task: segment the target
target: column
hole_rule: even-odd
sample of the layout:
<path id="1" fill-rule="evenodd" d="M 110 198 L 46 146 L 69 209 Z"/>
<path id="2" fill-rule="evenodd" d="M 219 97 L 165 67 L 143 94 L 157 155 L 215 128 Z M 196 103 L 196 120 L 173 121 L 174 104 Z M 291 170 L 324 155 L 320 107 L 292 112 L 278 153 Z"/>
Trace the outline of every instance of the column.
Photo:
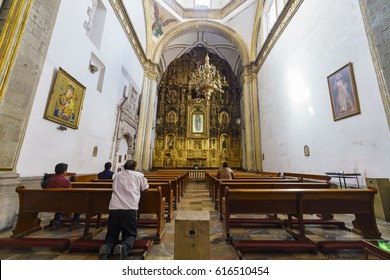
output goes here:
<path id="1" fill-rule="evenodd" d="M 12 227 L 14 223 L 18 207 L 18 197 L 15 191 L 16 186 L 20 184 L 19 177 L 16 168 L 19 155 L 24 139 L 24 134 L 28 121 L 36 90 L 49 44 L 56 17 L 60 4 L 60 0 L 50 1 L 50 5 L 44 0 L 14 0 L 11 7 L 7 7 L 6 22 L 1 33 L 5 36 L 0 41 L 0 47 L 2 54 L 0 61 L 0 158 L 0 230 Z M 46 26 L 41 26 L 44 21 Z"/>
<path id="2" fill-rule="evenodd" d="M 152 133 L 153 127 L 156 111 L 155 106 L 157 99 L 157 86 L 159 75 L 158 69 L 158 65 L 149 62 L 145 68 L 145 73 L 142 92 L 142 96 L 139 119 L 135 153 L 135 160 L 137 161 L 138 169 L 143 170 L 148 170 L 151 168 L 152 148 Z"/>
<path id="3" fill-rule="evenodd" d="M 261 156 L 260 133 L 260 128 L 259 109 L 257 89 L 257 70 L 254 64 L 251 64 L 243 67 L 242 81 L 243 89 L 242 87 L 243 104 L 243 108 L 244 126 L 245 130 L 244 133 L 245 151 L 244 149 L 245 157 L 245 161 L 242 166 L 248 170 L 261 170 Z"/>

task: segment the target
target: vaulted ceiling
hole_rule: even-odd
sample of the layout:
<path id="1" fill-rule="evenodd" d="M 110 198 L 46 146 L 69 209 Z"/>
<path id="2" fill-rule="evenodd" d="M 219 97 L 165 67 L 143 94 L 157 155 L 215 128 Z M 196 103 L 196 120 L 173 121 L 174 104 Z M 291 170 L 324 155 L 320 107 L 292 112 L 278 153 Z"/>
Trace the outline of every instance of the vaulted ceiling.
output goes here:
<path id="1" fill-rule="evenodd" d="M 243 22 L 249 28 L 253 28 L 255 11 L 259 0 L 144 0 L 144 6 L 149 5 L 149 12 L 155 15 L 150 15 L 155 25 L 157 19 L 161 19 L 161 24 L 169 21 L 172 23 L 163 28 L 165 37 L 169 34 L 178 30 L 184 25 L 188 26 L 194 23 L 191 27 L 172 36 L 170 40 L 166 42 L 160 53 L 159 60 L 160 69 L 164 72 L 171 62 L 197 46 L 203 46 L 207 48 L 209 52 L 214 53 L 228 62 L 234 72 L 238 75 L 241 70 L 243 62 L 241 51 L 236 41 L 232 39 L 231 34 L 238 33 L 234 29 L 238 21 L 242 26 Z M 155 45 L 164 37 L 161 35 L 152 38 Z M 122 1 L 128 10 L 131 7 L 130 1 Z M 250 13 L 244 11 L 249 8 L 255 10 Z M 254 15 L 248 19 L 248 14 Z M 251 30 L 246 33 L 251 35 Z"/>

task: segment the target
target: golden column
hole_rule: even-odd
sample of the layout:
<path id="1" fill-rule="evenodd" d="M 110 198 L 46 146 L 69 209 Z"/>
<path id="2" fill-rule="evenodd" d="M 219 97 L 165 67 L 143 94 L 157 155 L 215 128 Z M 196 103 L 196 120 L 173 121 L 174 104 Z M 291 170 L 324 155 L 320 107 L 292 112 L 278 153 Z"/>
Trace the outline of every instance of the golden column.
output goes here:
<path id="1" fill-rule="evenodd" d="M 245 159 L 243 162 L 243 167 L 248 170 L 262 170 L 261 159 L 260 130 L 259 107 L 257 89 L 257 67 L 252 63 L 243 67 L 242 81 L 243 89 L 242 95 L 243 97 L 243 108 L 244 126 L 245 130 L 244 134 L 245 144 Z"/>
<path id="2" fill-rule="evenodd" d="M 135 160 L 137 161 L 138 169 L 143 170 L 148 170 L 151 168 L 152 146 L 152 139 L 153 125 L 155 117 L 156 112 L 155 112 L 157 97 L 157 87 L 158 83 L 159 75 L 158 65 L 152 63 L 148 61 L 145 67 L 142 95 L 139 119 L 135 153 Z"/>

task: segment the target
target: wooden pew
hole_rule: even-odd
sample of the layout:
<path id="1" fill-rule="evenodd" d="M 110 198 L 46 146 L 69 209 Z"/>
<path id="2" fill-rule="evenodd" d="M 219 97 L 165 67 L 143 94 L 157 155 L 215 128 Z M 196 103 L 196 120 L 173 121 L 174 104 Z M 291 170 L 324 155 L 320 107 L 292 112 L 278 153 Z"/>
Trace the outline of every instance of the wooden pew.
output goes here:
<path id="1" fill-rule="evenodd" d="M 216 210 L 217 208 L 222 216 L 221 210 L 222 208 L 222 200 L 225 195 L 225 188 L 228 187 L 231 189 L 292 189 L 296 188 L 309 189 L 307 188 L 314 189 L 330 189 L 330 183 L 319 183 L 297 182 L 286 182 L 282 181 L 270 182 L 251 182 L 233 181 L 221 181 L 218 187 L 218 197 L 216 205 Z"/>
<path id="2" fill-rule="evenodd" d="M 361 235 L 365 238 L 374 239 L 380 238 L 381 234 L 377 227 L 373 205 L 374 197 L 377 192 L 375 188 L 370 187 L 367 189 L 350 189 L 346 190 L 336 189 L 258 189 L 254 190 L 244 189 L 234 189 L 226 188 L 226 194 L 223 201 L 223 229 L 226 240 L 231 240 L 230 229 L 233 218 L 230 216 L 236 214 L 260 214 L 275 213 L 288 215 L 290 219 L 293 215 L 297 217 L 299 222 L 299 233 L 294 232 L 292 223 L 288 224 L 287 231 L 295 237 L 299 239 L 306 239 L 303 218 L 303 214 L 355 214 L 355 219 L 353 222 L 353 231 Z"/>
<path id="3" fill-rule="evenodd" d="M 76 188 L 64 189 L 60 188 L 50 189 L 27 188 L 23 186 L 19 186 L 15 189 L 19 197 L 19 212 L 16 224 L 13 230 L 12 238 L 23 237 L 34 231 L 42 229 L 41 225 L 41 219 L 37 218 L 40 212 L 74 212 L 85 213 L 86 219 L 83 236 L 85 238 L 90 238 L 103 229 L 89 233 L 91 217 L 98 213 L 108 214 L 109 210 L 108 208 L 112 193 L 112 189 L 106 188 L 99 189 L 95 188 Z M 165 231 L 165 224 L 164 213 L 165 201 L 162 196 L 161 188 L 149 189 L 142 192 L 140 202 L 139 213 L 154 214 L 157 216 L 157 225 L 155 242 L 158 243 Z"/>
<path id="4" fill-rule="evenodd" d="M 73 176 L 72 175 L 72 180 L 70 181 L 79 182 L 89 182 L 94 179 L 97 179 L 97 174 L 83 174 L 77 175 L 77 174 Z"/>
<path id="5" fill-rule="evenodd" d="M 319 181 L 323 181 L 330 182 L 331 179 L 332 178 L 326 175 L 311 174 L 299 173 L 294 173 L 284 172 L 283 175 L 284 177 L 289 178 L 297 178 L 303 181 L 314 181 L 312 180 Z"/>
<path id="6" fill-rule="evenodd" d="M 296 182 L 294 183 L 302 182 L 297 178 L 291 178 L 287 179 L 283 177 L 259 177 L 257 178 L 236 178 L 231 180 L 223 179 L 219 179 L 213 178 L 211 179 L 212 183 L 212 187 L 211 191 L 212 195 L 212 201 L 216 203 L 217 203 L 218 199 L 218 195 L 221 182 L 222 183 L 227 183 L 231 182 L 236 183 L 241 182 L 245 183 L 270 182 L 268 183 L 277 182 Z"/>
<path id="7" fill-rule="evenodd" d="M 179 193 L 181 196 L 183 195 L 187 185 L 189 181 L 189 173 L 188 171 L 170 170 L 161 170 L 157 171 L 154 171 L 144 172 L 145 177 L 162 177 L 160 178 L 167 177 L 172 177 L 178 180 L 178 187 Z"/>
<path id="8" fill-rule="evenodd" d="M 156 180 L 158 181 L 149 180 L 148 183 L 150 188 L 154 188 L 161 187 L 163 197 L 165 198 L 166 205 L 166 209 L 165 213 L 167 214 L 166 220 L 167 222 L 171 221 L 174 206 L 173 203 L 173 192 L 172 188 L 171 181 L 162 181 Z M 73 182 L 72 184 L 72 188 L 112 188 L 112 180 L 110 181 L 105 180 L 103 181 L 99 180 L 95 180 L 91 182 Z"/>
<path id="9" fill-rule="evenodd" d="M 151 175 L 145 175 L 145 177 L 148 181 L 152 182 L 153 181 L 163 181 L 170 182 L 173 192 L 173 199 L 174 209 L 176 209 L 178 204 L 180 201 L 180 195 L 182 186 L 183 182 L 179 177 L 171 175 L 167 176 Z"/>
<path id="10" fill-rule="evenodd" d="M 276 177 L 281 177 L 281 172 L 276 172 L 262 171 L 258 171 L 257 174 L 259 174 L 263 176 Z"/>

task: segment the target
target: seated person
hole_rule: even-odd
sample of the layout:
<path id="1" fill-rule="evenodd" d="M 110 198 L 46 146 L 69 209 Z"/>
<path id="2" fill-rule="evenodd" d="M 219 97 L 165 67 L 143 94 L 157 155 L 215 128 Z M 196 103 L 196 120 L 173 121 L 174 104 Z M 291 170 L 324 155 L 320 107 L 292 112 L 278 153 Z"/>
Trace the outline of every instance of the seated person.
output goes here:
<path id="1" fill-rule="evenodd" d="M 231 179 L 235 178 L 235 175 L 232 169 L 228 167 L 228 163 L 226 162 L 225 162 L 223 163 L 223 167 L 218 170 L 217 174 L 217 178 L 220 179 Z"/>
<path id="2" fill-rule="evenodd" d="M 110 170 L 112 166 L 111 162 L 106 162 L 104 166 L 104 171 L 100 172 L 99 174 L 98 172 L 98 179 L 112 179 L 114 174 L 115 173 Z"/>
<path id="3" fill-rule="evenodd" d="M 65 163 L 60 163 L 55 166 L 55 175 L 51 176 L 44 188 L 71 188 L 71 184 L 70 180 L 65 177 L 67 172 L 68 165 Z M 51 224 L 47 229 L 51 231 L 61 228 L 63 225 L 61 221 L 62 213 L 55 213 L 54 219 Z M 69 229 L 71 231 L 83 228 L 83 225 L 79 223 L 80 217 L 80 213 L 75 213 L 70 226 Z"/>

